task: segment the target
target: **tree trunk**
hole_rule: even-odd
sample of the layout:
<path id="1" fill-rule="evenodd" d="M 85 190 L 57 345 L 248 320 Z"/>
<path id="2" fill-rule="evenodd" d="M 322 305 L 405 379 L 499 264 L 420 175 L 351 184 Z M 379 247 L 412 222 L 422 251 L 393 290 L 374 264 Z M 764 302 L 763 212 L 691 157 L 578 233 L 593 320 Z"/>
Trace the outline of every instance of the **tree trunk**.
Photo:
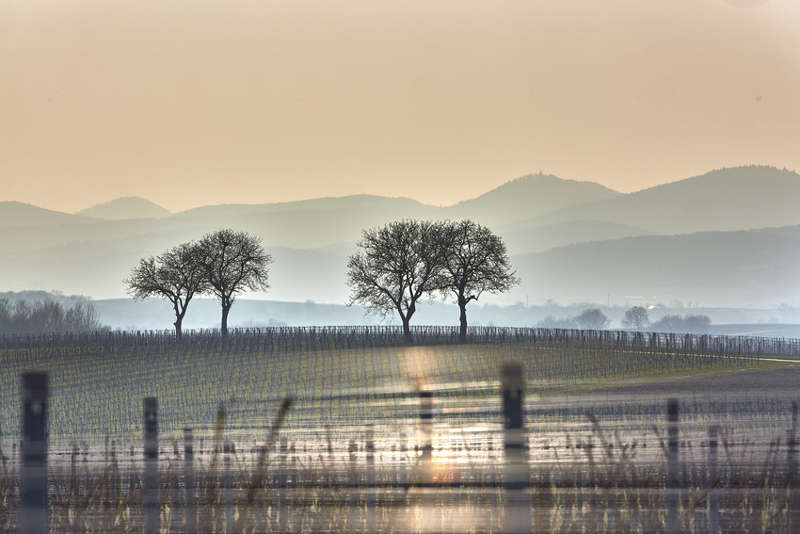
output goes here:
<path id="1" fill-rule="evenodd" d="M 467 323 L 466 306 L 466 302 L 459 301 L 460 315 L 460 339 L 462 342 L 466 341 L 467 331 Z"/>
<path id="2" fill-rule="evenodd" d="M 403 329 L 403 333 L 406 339 L 410 339 L 411 335 L 410 328 L 410 317 L 406 316 L 405 315 L 402 319 Z"/>
<path id="3" fill-rule="evenodd" d="M 227 304 L 227 305 L 223 303 L 222 307 L 221 328 L 220 330 L 223 337 L 227 337 L 228 333 L 228 327 L 227 325 L 229 312 L 230 310 L 231 304 Z"/>
<path id="4" fill-rule="evenodd" d="M 182 323 L 183 317 L 178 316 L 173 324 L 174 324 L 176 336 L 177 340 L 182 338 Z"/>

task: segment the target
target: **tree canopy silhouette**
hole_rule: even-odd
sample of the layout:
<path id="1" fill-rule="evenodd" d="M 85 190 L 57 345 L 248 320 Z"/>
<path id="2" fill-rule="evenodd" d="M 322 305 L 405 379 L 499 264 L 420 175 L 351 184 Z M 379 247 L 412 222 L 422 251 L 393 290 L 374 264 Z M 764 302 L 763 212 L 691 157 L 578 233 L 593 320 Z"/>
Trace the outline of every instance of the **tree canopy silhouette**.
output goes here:
<path id="1" fill-rule="evenodd" d="M 622 321 L 622 325 L 627 328 L 642 329 L 649 325 L 649 319 L 647 311 L 643 306 L 634 306 L 626 311 Z"/>
<path id="2" fill-rule="evenodd" d="M 605 328 L 609 323 L 608 317 L 598 309 L 587 309 L 577 316 L 574 319 L 579 328 L 587 330 L 600 330 Z"/>
<path id="3" fill-rule="evenodd" d="M 410 336 L 410 319 L 415 313 L 418 300 L 424 295 L 439 288 L 434 285 L 442 267 L 444 258 L 442 243 L 439 237 L 440 225 L 426 221 L 402 220 L 388 223 L 384 226 L 363 231 L 361 240 L 358 244 L 359 251 L 347 259 L 348 283 L 352 291 L 350 304 L 363 304 L 372 310 L 385 315 L 396 311 L 401 320 L 405 336 Z"/>
<path id="4" fill-rule="evenodd" d="M 460 339 L 466 339 L 467 323 L 466 306 L 473 300 L 477 301 L 484 292 L 497 293 L 506 291 L 519 282 L 511 268 L 504 241 L 489 229 L 470 220 L 455 221 L 439 224 L 439 238 L 442 242 L 444 257 L 443 267 L 434 284 L 445 293 L 454 293 L 460 312 Z"/>
<path id="5" fill-rule="evenodd" d="M 182 323 L 190 302 L 194 296 L 207 290 L 209 286 L 203 262 L 203 250 L 196 242 L 179 244 L 158 256 L 143 258 L 124 281 L 130 295 L 139 299 L 155 296 L 166 298 L 171 304 L 175 315 L 174 325 L 177 338 L 182 336 Z"/>
<path id="6" fill-rule="evenodd" d="M 206 235 L 201 239 L 199 246 L 203 253 L 202 263 L 210 292 L 220 299 L 222 311 L 220 331 L 224 337 L 228 334 L 227 322 L 229 313 L 237 295 L 246 290 L 264 290 L 268 288 L 269 265 L 272 261 L 271 256 L 264 251 L 260 238 L 245 232 L 237 232 L 231 229 L 224 229 Z"/>

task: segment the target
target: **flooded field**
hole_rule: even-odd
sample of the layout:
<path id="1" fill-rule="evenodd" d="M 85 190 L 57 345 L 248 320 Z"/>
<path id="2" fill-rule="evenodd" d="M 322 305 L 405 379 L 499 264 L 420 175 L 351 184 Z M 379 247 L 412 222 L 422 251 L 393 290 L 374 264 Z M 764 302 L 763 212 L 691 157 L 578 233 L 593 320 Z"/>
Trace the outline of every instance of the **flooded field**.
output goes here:
<path id="1" fill-rule="evenodd" d="M 142 532 L 148 497 L 142 398 L 158 398 L 158 517 L 161 532 L 516 532 L 519 527 L 538 532 L 673 532 L 669 510 L 677 510 L 678 531 L 790 532 L 796 463 L 793 442 L 800 364 L 735 357 L 508 342 L 402 346 L 268 353 L 249 351 L 172 350 L 168 352 L 32 351 L 8 348 L 3 355 L 3 417 L 0 528 L 13 532 L 19 516 L 19 374 L 34 367 L 50 373 L 48 466 L 50 526 L 52 532 Z M 506 362 L 519 362 L 525 382 L 521 447 L 511 448 L 499 368 Z M 678 398 L 677 435 L 671 434 L 666 415 L 668 398 Z M 675 443 L 676 456 L 670 456 L 670 435 Z"/>

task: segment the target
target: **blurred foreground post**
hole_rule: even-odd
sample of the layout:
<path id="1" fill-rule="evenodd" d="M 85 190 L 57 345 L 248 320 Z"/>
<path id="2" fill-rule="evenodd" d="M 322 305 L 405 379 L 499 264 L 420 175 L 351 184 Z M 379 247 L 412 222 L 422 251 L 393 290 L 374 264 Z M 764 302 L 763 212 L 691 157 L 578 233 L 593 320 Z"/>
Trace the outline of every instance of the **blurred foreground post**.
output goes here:
<path id="1" fill-rule="evenodd" d="M 433 412 L 433 392 L 419 389 L 420 409 L 419 414 L 422 438 L 421 451 L 422 452 L 421 463 L 424 465 L 431 461 L 432 457 L 432 434 Z"/>
<path id="2" fill-rule="evenodd" d="M 527 448 L 527 437 L 525 433 L 523 411 L 525 386 L 522 366 L 515 363 L 506 363 L 501 370 L 504 422 L 504 484 L 506 508 L 505 513 L 505 534 L 527 534 L 531 532 L 531 502 L 526 490 L 529 484 L 529 472 Z"/>
<path id="3" fill-rule="evenodd" d="M 132 445 L 129 450 L 128 490 L 128 509 L 132 511 L 135 505 L 136 481 L 136 472 L 134 447 Z"/>
<path id="4" fill-rule="evenodd" d="M 285 437 L 281 437 L 280 444 L 279 466 L 278 473 L 278 490 L 279 506 L 278 510 L 279 516 L 279 532 L 282 534 L 288 533 L 288 519 L 289 515 L 288 498 L 288 468 L 287 464 L 288 446 L 288 439 Z"/>
<path id="5" fill-rule="evenodd" d="M 348 518 L 347 520 L 348 530 L 351 534 L 355 534 L 359 531 L 360 525 L 360 493 L 359 493 L 361 482 L 357 468 L 357 463 L 358 447 L 356 441 L 352 439 L 348 443 L 349 463 L 349 474 L 350 486 L 347 500 Z"/>
<path id="6" fill-rule="evenodd" d="M 193 447 L 193 433 L 191 428 L 184 428 L 184 475 L 185 497 L 185 507 L 184 511 L 185 519 L 185 534 L 195 534 L 196 530 L 196 521 L 194 507 L 194 494 L 195 484 L 194 480 L 193 459 L 194 454 Z"/>
<path id="7" fill-rule="evenodd" d="M 143 400 L 144 430 L 144 477 L 143 482 L 144 530 L 145 534 L 158 534 L 160 530 L 160 499 L 158 465 L 158 403 L 156 397 L 148 397 Z"/>
<path id="8" fill-rule="evenodd" d="M 669 398 L 667 405 L 667 419 L 668 423 L 667 440 L 667 454 L 668 452 L 667 474 L 667 534 L 677 534 L 679 527 L 679 523 L 678 508 L 679 504 L 678 493 L 678 452 L 679 454 L 678 401 L 676 398 Z"/>
<path id="9" fill-rule="evenodd" d="M 19 533 L 24 534 L 47 534 L 49 526 L 47 463 L 47 418 L 48 378 L 46 373 L 27 373 L 22 375 L 22 446 L 21 451 L 22 463 L 20 473 L 21 507 L 19 521 Z"/>
<path id="10" fill-rule="evenodd" d="M 232 449 L 230 441 L 226 440 L 224 444 L 224 490 L 225 522 L 225 534 L 233 534 L 234 526 L 233 499 L 232 477 L 231 460 L 231 453 Z"/>
<path id="11" fill-rule="evenodd" d="M 708 513 L 709 534 L 719 534 L 719 490 L 717 489 L 718 481 L 718 427 L 715 425 L 711 425 L 708 430 L 709 440 L 708 474 L 709 478 L 709 499 L 708 504 L 709 508 Z"/>
<path id="12" fill-rule="evenodd" d="M 367 467 L 367 526 L 367 534 L 377 534 L 377 515 L 376 507 L 377 499 L 376 495 L 377 491 L 376 482 L 375 459 L 375 449 L 373 424 L 368 424 L 365 447 Z"/>
<path id="13" fill-rule="evenodd" d="M 792 402 L 792 424 L 788 441 L 788 471 L 789 503 L 789 510 L 790 532 L 796 532 L 800 531 L 800 483 L 798 483 L 797 450 L 798 405 L 796 401 Z"/>

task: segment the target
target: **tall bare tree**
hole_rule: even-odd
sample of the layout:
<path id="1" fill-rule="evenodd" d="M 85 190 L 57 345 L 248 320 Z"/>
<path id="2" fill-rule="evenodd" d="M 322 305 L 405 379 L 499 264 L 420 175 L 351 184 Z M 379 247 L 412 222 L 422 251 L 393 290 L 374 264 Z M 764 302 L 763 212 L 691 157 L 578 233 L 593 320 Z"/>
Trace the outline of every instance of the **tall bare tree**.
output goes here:
<path id="1" fill-rule="evenodd" d="M 392 222 L 382 227 L 365 230 L 358 245 L 360 251 L 348 258 L 348 283 L 352 290 L 350 304 L 363 304 L 372 310 L 385 315 L 396 311 L 400 317 L 405 335 L 410 336 L 410 319 L 415 314 L 417 301 L 424 295 L 436 289 L 433 283 L 442 266 L 443 256 L 441 244 L 437 234 L 438 225 L 425 221 L 404 220 Z"/>
<path id="2" fill-rule="evenodd" d="M 206 277 L 206 272 L 202 262 L 203 254 L 198 244 L 193 242 L 181 244 L 156 257 L 143 258 L 124 281 L 130 295 L 140 299 L 155 296 L 166 298 L 172 305 L 175 316 L 174 326 L 177 338 L 182 337 L 182 323 L 189 305 L 194 296 L 207 290 L 209 286 Z"/>
<path id="3" fill-rule="evenodd" d="M 206 279 L 209 285 L 209 291 L 220 299 L 222 311 L 221 322 L 221 332 L 224 337 L 228 335 L 228 315 L 237 295 L 247 290 L 265 290 L 269 287 L 268 283 L 269 265 L 272 261 L 271 256 L 264 251 L 260 238 L 245 232 L 237 232 L 231 229 L 224 229 L 205 235 L 199 243 L 203 253 L 203 262 Z"/>
<path id="4" fill-rule="evenodd" d="M 462 340 L 466 338 L 467 328 L 466 306 L 473 300 L 477 301 L 483 293 L 498 293 L 506 291 L 519 282 L 512 271 L 504 242 L 489 229 L 470 220 L 441 223 L 438 234 L 443 243 L 445 256 L 443 268 L 435 284 L 446 293 L 454 293 L 460 312 L 460 336 Z"/>

